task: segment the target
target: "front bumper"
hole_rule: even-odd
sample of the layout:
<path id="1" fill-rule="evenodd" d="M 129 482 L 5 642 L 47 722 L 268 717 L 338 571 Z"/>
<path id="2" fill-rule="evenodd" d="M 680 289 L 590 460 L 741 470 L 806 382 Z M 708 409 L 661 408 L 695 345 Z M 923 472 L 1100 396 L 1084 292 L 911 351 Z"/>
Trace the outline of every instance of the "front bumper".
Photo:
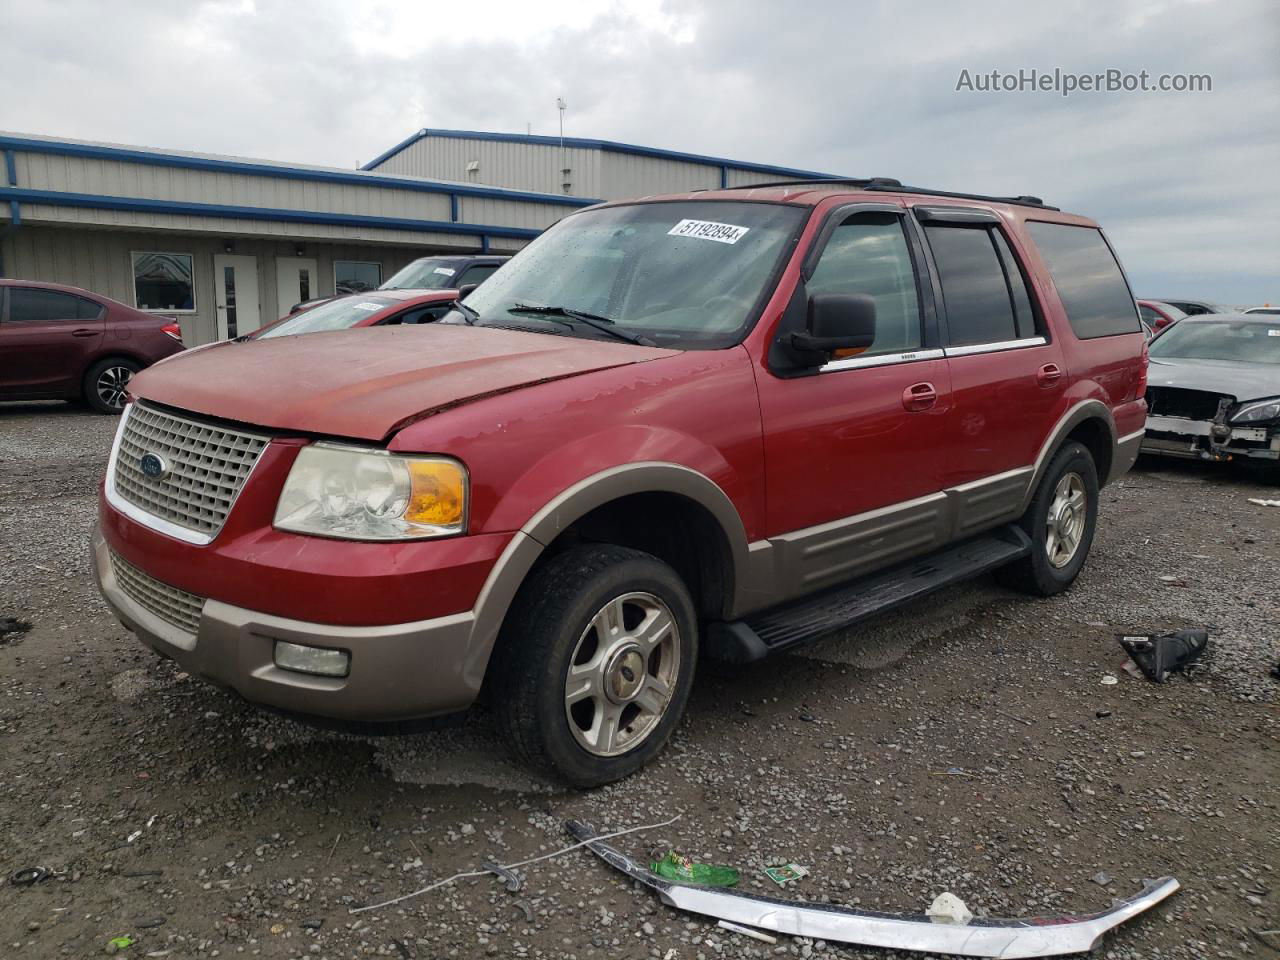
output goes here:
<path id="1" fill-rule="evenodd" d="M 477 695 L 484 665 L 476 672 L 477 661 L 486 658 L 493 639 L 475 628 L 477 619 L 471 611 L 414 622 L 374 626 L 339 626 L 313 623 L 257 612 L 213 599 L 202 600 L 195 633 L 188 632 L 144 606 L 122 587 L 113 564 L 111 550 L 97 525 L 90 545 L 100 592 L 123 624 L 151 649 L 174 660 L 192 674 L 235 690 L 249 700 L 290 712 L 353 721 L 389 721 L 440 715 L 466 708 Z M 349 675 L 342 678 L 320 677 L 283 670 L 274 664 L 275 640 L 346 650 L 352 655 Z"/>
<path id="2" fill-rule="evenodd" d="M 1183 417 L 1151 416 L 1147 418 L 1146 431 L 1141 447 L 1141 453 L 1192 459 L 1220 461 L 1236 458 L 1249 458 L 1267 460 L 1280 460 L 1280 433 L 1271 427 L 1241 427 L 1210 420 L 1195 420 Z"/>

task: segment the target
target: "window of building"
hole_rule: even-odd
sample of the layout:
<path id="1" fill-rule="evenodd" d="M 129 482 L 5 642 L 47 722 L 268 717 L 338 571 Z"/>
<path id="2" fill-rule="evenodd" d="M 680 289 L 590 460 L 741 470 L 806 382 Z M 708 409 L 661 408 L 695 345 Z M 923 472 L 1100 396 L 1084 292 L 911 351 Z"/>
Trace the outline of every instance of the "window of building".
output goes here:
<path id="1" fill-rule="evenodd" d="M 1027 228 L 1049 270 L 1073 331 L 1081 339 L 1140 332 L 1136 303 L 1118 262 L 1099 230 L 1095 228 L 1066 224 L 1028 221 Z"/>
<path id="2" fill-rule="evenodd" d="M 382 281 L 382 266 L 380 262 L 371 262 L 334 260 L 335 292 L 340 294 L 366 292 L 378 288 Z"/>
<path id="3" fill-rule="evenodd" d="M 132 256 L 134 281 L 135 305 L 141 310 L 159 310 L 167 312 L 196 312 L 193 258 L 192 254 L 148 252 L 135 252 Z"/>
<path id="4" fill-rule="evenodd" d="M 85 320 L 96 319 L 103 311 L 99 304 L 80 297 L 62 292 L 17 286 L 11 286 L 9 290 L 9 321 L 14 322 L 46 322 L 60 320 Z"/>
<path id="5" fill-rule="evenodd" d="M 876 301 L 876 335 L 872 345 L 862 356 L 910 351 L 922 347 L 922 326 L 913 265 L 900 218 L 890 214 L 858 214 L 835 228 L 806 286 L 807 293 L 865 294 Z"/>

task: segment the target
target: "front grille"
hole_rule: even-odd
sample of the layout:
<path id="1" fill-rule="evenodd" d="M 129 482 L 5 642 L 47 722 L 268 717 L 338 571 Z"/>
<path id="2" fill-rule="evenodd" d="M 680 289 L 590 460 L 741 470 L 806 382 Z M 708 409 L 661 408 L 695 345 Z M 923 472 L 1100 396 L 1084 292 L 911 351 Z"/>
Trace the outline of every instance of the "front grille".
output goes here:
<path id="1" fill-rule="evenodd" d="M 119 496 L 148 514 L 211 538 L 221 529 L 233 503 L 269 438 L 169 414 L 136 402 L 129 407 L 115 462 L 115 490 Z M 167 466 L 168 472 L 156 479 L 143 474 L 140 461 L 148 453 L 157 455 Z"/>
<path id="2" fill-rule="evenodd" d="M 1197 420 L 1214 420 L 1218 415 L 1220 407 L 1224 400 L 1228 406 L 1234 403 L 1233 397 L 1216 393 L 1171 387 L 1148 387 L 1146 393 L 1149 415 L 1187 418 Z"/>
<path id="3" fill-rule="evenodd" d="M 162 619 L 192 634 L 198 631 L 204 599 L 200 597 L 164 583 L 139 570 L 112 551 L 110 555 L 112 567 L 117 583 L 122 591 L 137 604 Z"/>

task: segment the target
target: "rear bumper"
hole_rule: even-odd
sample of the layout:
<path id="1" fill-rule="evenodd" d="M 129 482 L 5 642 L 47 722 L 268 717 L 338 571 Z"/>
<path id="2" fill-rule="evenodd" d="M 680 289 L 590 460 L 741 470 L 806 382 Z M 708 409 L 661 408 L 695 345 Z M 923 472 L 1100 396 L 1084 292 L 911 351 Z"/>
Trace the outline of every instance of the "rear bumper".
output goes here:
<path id="1" fill-rule="evenodd" d="M 488 631 L 476 631 L 476 616 L 472 611 L 407 623 L 372 626 L 331 626 L 260 613 L 213 599 L 203 600 L 196 632 L 192 634 L 155 614 L 123 590 L 113 567 L 111 551 L 100 529 L 95 525 L 91 542 L 92 558 L 101 593 L 118 618 L 148 647 L 174 660 L 192 674 L 237 691 L 248 700 L 292 712 L 344 720 L 381 721 L 434 716 L 466 708 L 476 696 L 492 639 Z M 342 678 L 319 677 L 285 670 L 274 665 L 275 640 L 349 651 L 351 658 L 349 676 Z"/>

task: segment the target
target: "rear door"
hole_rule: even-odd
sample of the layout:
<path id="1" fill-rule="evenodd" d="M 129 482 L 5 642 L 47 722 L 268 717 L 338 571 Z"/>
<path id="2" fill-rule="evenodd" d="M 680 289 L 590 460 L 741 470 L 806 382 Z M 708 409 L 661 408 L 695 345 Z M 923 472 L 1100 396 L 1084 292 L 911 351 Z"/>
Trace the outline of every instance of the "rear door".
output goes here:
<path id="1" fill-rule="evenodd" d="M 792 595 L 816 589 L 938 546 L 946 536 L 939 452 L 951 403 L 946 363 L 937 344 L 930 295 L 920 285 L 922 251 L 904 226 L 905 207 L 889 204 L 857 204 L 834 211 L 806 260 L 803 297 L 818 293 L 865 294 L 876 300 L 876 337 L 871 347 L 859 355 L 833 359 L 818 371 L 795 377 L 761 375 L 758 385 L 763 419 L 769 537 L 779 551 L 778 576 L 787 578 L 779 593 Z"/>
<path id="2" fill-rule="evenodd" d="M 1012 235 L 994 211 L 976 208 L 916 206 L 913 217 L 929 251 L 940 307 L 940 317 L 954 402 L 947 437 L 943 484 L 955 489 L 956 535 L 963 536 L 1017 517 L 1040 445 L 1057 417 L 1068 383 L 1061 347 L 1051 339 Z"/>
<path id="3" fill-rule="evenodd" d="M 0 395 L 15 397 L 67 397 L 79 394 L 83 375 L 90 360 L 100 349 L 104 332 L 104 308 L 98 303 L 66 292 L 17 285 L 8 287 L 4 312 L 0 319 Z"/>

